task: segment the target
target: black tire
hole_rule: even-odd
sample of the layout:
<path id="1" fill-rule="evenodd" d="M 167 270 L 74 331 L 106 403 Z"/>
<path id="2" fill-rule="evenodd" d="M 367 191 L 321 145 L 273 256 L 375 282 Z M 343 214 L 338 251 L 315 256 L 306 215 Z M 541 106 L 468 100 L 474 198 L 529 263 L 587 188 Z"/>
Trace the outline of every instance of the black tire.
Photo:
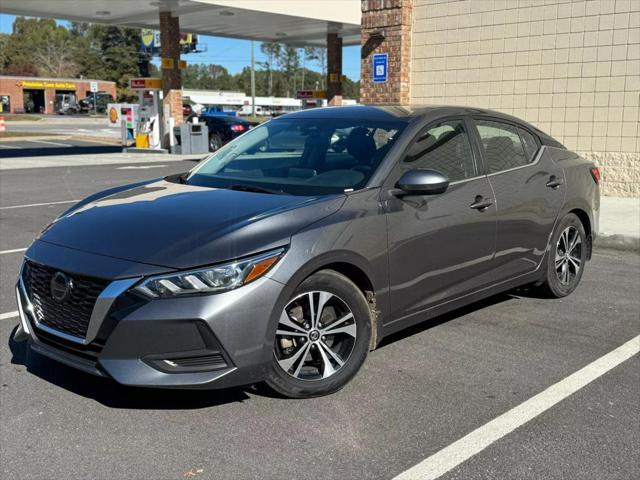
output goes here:
<path id="1" fill-rule="evenodd" d="M 349 309 L 353 316 L 349 326 L 355 325 L 356 336 L 350 345 L 350 352 L 343 364 L 332 374 L 326 378 L 310 379 L 304 379 L 298 378 L 285 371 L 279 363 L 278 356 L 282 356 L 279 336 L 274 341 L 272 361 L 266 381 L 271 388 L 285 397 L 294 398 L 306 398 L 326 395 L 336 392 L 346 385 L 356 374 L 365 360 L 368 353 L 371 335 L 371 327 L 370 310 L 366 299 L 358 287 L 346 277 L 339 273 L 332 270 L 322 270 L 309 277 L 297 287 L 287 305 L 288 306 L 297 298 L 303 298 L 311 292 L 325 292 L 332 295 Z M 309 358 L 312 363 L 319 355 L 316 349 L 322 350 L 322 345 L 310 345 L 309 357 L 305 354 L 301 356 L 303 363 L 305 358 Z M 331 341 L 331 334 L 327 334 L 327 342 Z M 311 344 L 311 337 L 305 341 Z M 328 323 L 324 325 L 329 328 L 332 324 Z M 339 365 L 335 363 L 331 368 Z M 324 314 L 321 321 L 324 322 Z M 326 337 L 322 336 L 323 342 Z"/>
<path id="2" fill-rule="evenodd" d="M 549 296 L 557 298 L 562 298 L 572 293 L 580 283 L 586 264 L 588 247 L 586 234 L 583 224 L 575 214 L 569 213 L 559 221 L 553 234 L 546 264 L 544 280 L 540 287 L 543 292 Z M 567 240 L 560 238 L 567 232 L 569 247 L 574 243 L 573 231 L 580 237 L 569 256 L 564 245 Z M 575 259 L 579 259 L 579 267 L 576 272 L 576 263 Z M 566 265 L 566 275 L 564 265 Z"/>
<path id="3" fill-rule="evenodd" d="M 223 145 L 223 143 L 221 139 L 218 134 L 212 133 L 209 137 L 209 150 L 210 152 L 214 152 L 220 149 Z"/>

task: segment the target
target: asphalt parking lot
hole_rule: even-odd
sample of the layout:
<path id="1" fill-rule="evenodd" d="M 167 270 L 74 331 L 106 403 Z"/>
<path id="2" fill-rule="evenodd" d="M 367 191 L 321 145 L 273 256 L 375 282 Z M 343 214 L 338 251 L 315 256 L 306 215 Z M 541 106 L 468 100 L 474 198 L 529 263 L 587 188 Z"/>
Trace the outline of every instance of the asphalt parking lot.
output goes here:
<path id="1" fill-rule="evenodd" d="M 379 349 L 371 353 L 357 377 L 344 389 L 333 396 L 308 400 L 283 400 L 260 386 L 208 392 L 188 392 L 126 388 L 73 370 L 27 352 L 24 345 L 10 341 L 17 322 L 13 287 L 24 250 L 43 226 L 78 199 L 109 186 L 185 171 L 195 165 L 191 162 L 172 162 L 151 170 L 118 165 L 1 170 L 0 175 L 0 477 L 10 479 L 176 479 L 180 478 L 247 479 L 260 478 L 391 479 L 476 430 L 483 434 L 486 424 L 636 337 L 640 332 L 640 256 L 630 252 L 598 251 L 588 265 L 581 285 L 573 295 L 561 300 L 542 299 L 525 290 L 499 295 L 388 338 Z M 438 478 L 449 479 L 640 479 L 640 357 L 634 355 Z"/>

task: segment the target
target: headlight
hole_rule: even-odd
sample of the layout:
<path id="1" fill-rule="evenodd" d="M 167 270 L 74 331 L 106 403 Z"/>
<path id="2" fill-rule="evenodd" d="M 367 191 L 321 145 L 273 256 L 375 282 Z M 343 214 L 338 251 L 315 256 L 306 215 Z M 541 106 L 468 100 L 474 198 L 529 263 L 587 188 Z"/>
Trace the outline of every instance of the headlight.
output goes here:
<path id="1" fill-rule="evenodd" d="M 156 276 L 144 280 L 134 289 L 148 297 L 155 298 L 165 298 L 188 294 L 195 294 L 218 293 L 243 286 L 263 276 L 282 256 L 285 250 L 283 247 L 263 254 L 225 264 L 189 271 Z"/>

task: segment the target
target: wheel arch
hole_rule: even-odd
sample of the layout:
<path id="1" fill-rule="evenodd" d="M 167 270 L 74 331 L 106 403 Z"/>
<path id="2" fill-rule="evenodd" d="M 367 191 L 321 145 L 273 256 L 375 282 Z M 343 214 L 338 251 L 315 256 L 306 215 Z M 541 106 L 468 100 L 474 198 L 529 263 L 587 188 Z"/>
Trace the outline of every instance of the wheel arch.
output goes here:
<path id="1" fill-rule="evenodd" d="M 592 232 L 592 226 L 591 219 L 589 215 L 584 209 L 578 208 L 574 208 L 566 213 L 571 213 L 576 215 L 584 227 L 587 240 L 588 247 L 587 252 L 587 259 L 591 260 L 593 239 Z"/>
<path id="2" fill-rule="evenodd" d="M 334 251 L 316 257 L 299 268 L 286 283 L 288 287 L 286 295 L 290 295 L 293 290 L 305 280 L 314 274 L 322 270 L 333 270 L 344 276 L 354 283 L 364 296 L 369 306 L 372 336 L 369 349 L 374 349 L 382 337 L 382 326 L 380 306 L 376 296 L 377 286 L 367 260 L 354 252 L 344 251 Z"/>

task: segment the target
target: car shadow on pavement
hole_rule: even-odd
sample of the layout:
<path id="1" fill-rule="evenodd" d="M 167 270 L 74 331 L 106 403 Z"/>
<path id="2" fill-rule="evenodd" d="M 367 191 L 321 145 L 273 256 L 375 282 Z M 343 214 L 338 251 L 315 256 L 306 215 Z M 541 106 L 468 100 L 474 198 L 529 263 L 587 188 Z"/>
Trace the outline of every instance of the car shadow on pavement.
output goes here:
<path id="1" fill-rule="evenodd" d="M 30 349 L 27 342 L 16 342 L 13 337 L 15 330 L 11 334 L 8 344 L 12 354 L 11 363 L 25 366 L 28 372 L 52 384 L 87 398 L 91 398 L 108 407 L 120 409 L 187 410 L 214 407 L 230 403 L 241 402 L 250 398 L 242 388 L 233 388 L 217 390 L 183 390 L 140 388 L 121 385 L 110 379 L 97 377 L 72 368 L 44 357 Z"/>
<path id="2" fill-rule="evenodd" d="M 385 337 L 378 346 L 377 349 L 381 349 L 388 345 L 412 336 L 416 334 L 435 327 L 442 324 L 460 317 L 497 304 L 519 298 L 512 292 L 505 292 L 481 300 L 441 315 L 439 315 Z"/>

